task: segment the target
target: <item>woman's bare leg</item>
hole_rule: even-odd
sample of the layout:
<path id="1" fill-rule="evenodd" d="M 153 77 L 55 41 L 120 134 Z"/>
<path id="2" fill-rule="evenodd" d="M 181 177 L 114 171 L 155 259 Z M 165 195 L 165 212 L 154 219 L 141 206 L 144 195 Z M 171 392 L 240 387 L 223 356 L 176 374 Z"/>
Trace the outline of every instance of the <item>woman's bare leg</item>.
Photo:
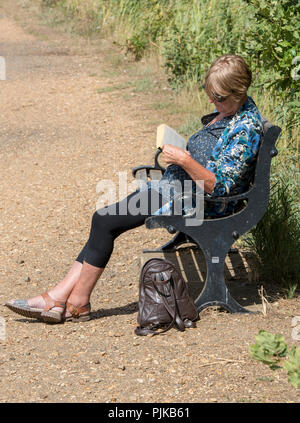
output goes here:
<path id="1" fill-rule="evenodd" d="M 48 292 L 51 298 L 57 301 L 67 302 L 66 301 L 74 287 L 80 276 L 82 268 L 82 263 L 75 261 L 66 275 L 55 287 L 51 288 Z M 30 307 L 44 308 L 45 302 L 42 296 L 38 294 L 38 296 L 28 299 L 28 303 Z M 61 308 L 53 308 L 53 310 L 61 311 Z"/>
<path id="2" fill-rule="evenodd" d="M 89 303 L 92 291 L 104 269 L 90 265 L 84 261 L 83 265 L 81 262 L 75 261 L 66 275 L 59 283 L 48 291 L 48 293 L 53 300 L 66 303 L 67 300 L 75 306 L 80 307 Z M 43 309 L 46 304 L 42 294 L 27 300 L 28 305 L 34 308 Z M 52 310 L 62 312 L 64 308 L 60 307 L 53 307 Z M 66 311 L 66 315 L 68 316 L 71 314 Z M 14 303 L 14 300 L 10 301 Z"/>
<path id="3" fill-rule="evenodd" d="M 67 300 L 68 302 L 77 307 L 81 307 L 84 306 L 90 302 L 90 297 L 93 290 L 96 284 L 104 269 L 103 268 L 96 267 L 84 262 L 81 270 L 79 278 L 75 284 Z M 65 313 L 68 315 L 68 312 Z"/>
<path id="4" fill-rule="evenodd" d="M 104 213 L 95 212 L 93 215 L 89 240 L 85 245 L 66 276 L 54 287 L 47 292 L 54 301 L 63 302 L 67 301 L 77 307 L 83 307 L 89 303 L 91 294 L 108 261 L 113 248 L 115 238 L 127 230 L 135 228 L 143 224 L 147 216 L 151 215 L 152 194 L 158 195 L 158 204 L 160 204 L 160 194 L 156 191 L 146 190 L 148 191 L 135 192 L 131 194 L 119 203 L 117 203 L 119 206 L 112 205 L 112 211 L 109 205 Z M 128 207 L 129 200 L 136 196 L 135 201 L 148 205 L 148 211 L 144 214 L 133 214 L 128 208 L 128 213 L 119 213 L 123 206 Z M 40 309 L 44 309 L 46 304 L 44 297 L 40 296 L 30 298 L 25 306 Z M 58 310 L 52 310 L 62 312 L 62 307 L 58 307 Z M 85 257 L 89 263 L 94 263 L 94 266 L 84 261 Z M 97 267 L 98 265 L 103 267 Z"/>

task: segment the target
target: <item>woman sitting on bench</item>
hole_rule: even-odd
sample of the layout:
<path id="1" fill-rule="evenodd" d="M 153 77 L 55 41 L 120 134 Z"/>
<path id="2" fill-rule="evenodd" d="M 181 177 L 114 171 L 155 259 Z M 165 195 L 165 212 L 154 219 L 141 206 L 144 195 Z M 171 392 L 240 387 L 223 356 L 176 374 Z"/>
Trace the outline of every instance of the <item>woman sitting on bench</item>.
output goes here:
<path id="1" fill-rule="evenodd" d="M 217 196 L 233 195 L 246 191 L 252 179 L 256 158 L 263 129 L 260 115 L 252 98 L 246 94 L 251 82 L 252 76 L 249 67 L 241 57 L 236 55 L 222 55 L 212 64 L 205 78 L 204 88 L 208 96 L 209 102 L 215 105 L 216 111 L 202 117 L 203 128 L 189 138 L 186 151 L 171 145 L 162 146 L 164 160 L 169 165 L 162 178 L 163 181 L 181 180 L 204 181 L 204 190 L 206 195 Z M 115 239 L 127 230 L 143 225 L 147 217 L 154 214 L 151 205 L 151 200 L 161 208 L 166 202 L 160 192 L 152 189 L 136 191 L 118 203 L 106 207 L 95 212 L 92 218 L 90 234 L 87 242 L 64 278 L 46 293 L 26 300 L 10 300 L 5 305 L 16 313 L 29 317 L 37 318 L 46 322 L 83 321 L 90 319 L 90 299 L 92 291 L 109 260 L 112 253 Z M 213 218 L 232 212 L 230 203 L 225 209 L 221 204 L 205 206 L 205 215 Z M 129 206 L 130 201 L 146 205 L 145 213 L 133 215 Z"/>

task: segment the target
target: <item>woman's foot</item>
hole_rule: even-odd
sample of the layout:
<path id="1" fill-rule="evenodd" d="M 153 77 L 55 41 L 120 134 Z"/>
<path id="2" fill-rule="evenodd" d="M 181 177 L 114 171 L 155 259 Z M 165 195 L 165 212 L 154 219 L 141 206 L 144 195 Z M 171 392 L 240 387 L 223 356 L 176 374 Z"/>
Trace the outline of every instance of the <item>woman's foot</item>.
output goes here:
<path id="1" fill-rule="evenodd" d="M 58 323 L 62 322 L 62 317 L 66 306 L 65 301 L 59 301 L 55 300 L 47 293 L 43 294 L 42 295 L 43 300 L 44 298 L 46 304 L 41 316 L 44 322 L 54 323 Z"/>
<path id="2" fill-rule="evenodd" d="M 8 301 L 5 305 L 10 309 L 18 314 L 28 317 L 35 318 L 46 321 L 60 322 L 62 320 L 62 316 L 65 309 L 65 300 L 55 298 L 55 294 L 45 293 L 29 299 L 16 300 L 12 300 Z"/>
<path id="3" fill-rule="evenodd" d="M 89 297 L 85 295 L 81 296 L 77 295 L 72 292 L 68 298 L 66 302 L 66 306 L 65 310 L 63 314 L 63 320 L 68 321 L 77 322 L 90 320 L 90 316 L 91 306 L 89 301 Z"/>
<path id="4" fill-rule="evenodd" d="M 91 307 L 90 303 L 88 303 L 82 306 L 76 306 L 68 301 L 67 300 L 65 314 L 64 312 L 63 319 L 64 321 L 79 322 L 87 321 L 91 319 L 90 313 L 91 309 Z"/>

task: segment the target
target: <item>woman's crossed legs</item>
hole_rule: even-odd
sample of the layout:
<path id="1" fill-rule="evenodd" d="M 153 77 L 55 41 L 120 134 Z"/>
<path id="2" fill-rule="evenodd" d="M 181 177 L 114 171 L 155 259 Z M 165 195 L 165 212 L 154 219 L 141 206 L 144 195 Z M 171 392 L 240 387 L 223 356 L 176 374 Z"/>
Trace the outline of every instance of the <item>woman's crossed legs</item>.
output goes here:
<path id="1" fill-rule="evenodd" d="M 92 292 L 96 284 L 111 256 L 114 246 L 114 240 L 120 235 L 126 231 L 135 228 L 144 224 L 146 218 L 150 216 L 164 204 L 163 197 L 154 190 L 136 191 L 121 201 L 103 208 L 95 212 L 92 219 L 90 234 L 89 239 L 66 275 L 59 283 L 48 291 L 48 297 L 40 295 L 22 301 L 26 301 L 29 308 L 44 310 L 46 306 L 52 306 L 48 312 L 43 311 L 41 314 L 42 319 L 46 321 L 58 321 L 67 319 L 76 313 L 85 316 L 89 314 L 89 305 Z M 5 304 L 17 313 L 22 314 L 22 307 L 13 306 L 15 299 Z M 58 316 L 56 320 L 49 319 L 53 314 Z M 61 304 L 55 302 L 67 303 L 67 309 Z"/>

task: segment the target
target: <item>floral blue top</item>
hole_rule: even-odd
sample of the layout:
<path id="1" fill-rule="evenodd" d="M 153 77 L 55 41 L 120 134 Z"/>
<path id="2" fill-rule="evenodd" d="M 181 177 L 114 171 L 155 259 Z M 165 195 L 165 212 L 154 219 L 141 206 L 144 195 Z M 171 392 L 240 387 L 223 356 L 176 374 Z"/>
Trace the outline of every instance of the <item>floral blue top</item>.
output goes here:
<path id="1" fill-rule="evenodd" d="M 234 116 L 226 118 L 207 127 L 204 126 L 217 114 L 206 115 L 202 118 L 203 128 L 189 138 L 187 145 L 187 150 L 190 151 L 192 157 L 207 169 L 215 174 L 215 186 L 212 194 L 204 194 L 208 197 L 225 196 L 238 194 L 246 191 L 253 179 L 256 159 L 263 130 L 263 126 L 261 116 L 252 98 L 250 96 Z M 231 202 L 226 205 L 222 202 L 213 203 L 205 202 L 204 214 L 205 218 L 214 217 L 220 217 L 230 214 L 234 211 L 237 202 Z M 161 193 L 160 187 L 163 181 L 171 183 L 175 180 L 179 180 L 183 186 L 184 180 L 191 180 L 190 176 L 178 165 L 169 165 L 158 184 Z M 172 199 L 156 212 L 155 215 L 166 214 L 172 214 Z M 193 191 L 195 191 L 196 183 L 192 181 Z"/>

